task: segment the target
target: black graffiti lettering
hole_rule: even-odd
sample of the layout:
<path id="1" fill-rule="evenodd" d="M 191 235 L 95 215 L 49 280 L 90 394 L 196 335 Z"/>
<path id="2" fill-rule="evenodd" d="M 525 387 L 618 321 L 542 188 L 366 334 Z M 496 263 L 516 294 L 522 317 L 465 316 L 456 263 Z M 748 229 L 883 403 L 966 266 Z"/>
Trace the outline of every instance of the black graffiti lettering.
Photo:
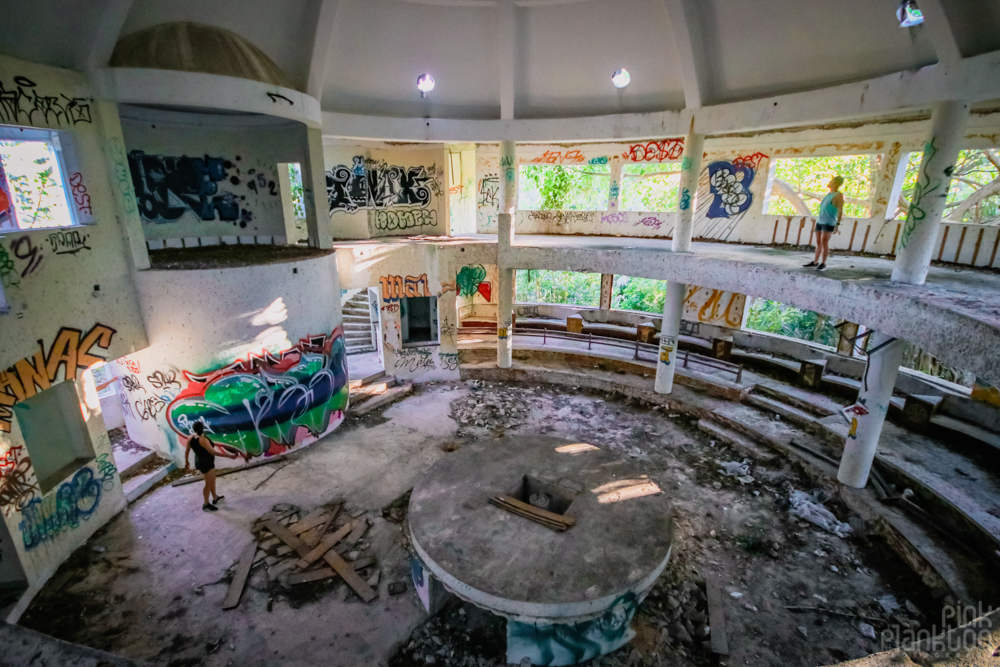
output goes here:
<path id="1" fill-rule="evenodd" d="M 290 106 L 295 104 L 292 100 L 280 94 L 274 93 L 266 93 L 273 103 L 277 103 L 278 99 L 284 100 L 284 101 L 288 102 Z"/>
<path id="2" fill-rule="evenodd" d="M 384 209 L 395 206 L 425 206 L 429 204 L 433 194 L 440 194 L 440 186 L 436 180 L 435 167 L 416 166 L 412 167 L 390 166 L 383 161 L 379 162 L 356 155 L 351 166 L 339 165 L 326 173 L 327 194 L 330 212 L 339 211 L 355 212 L 360 209 Z"/>
<path id="3" fill-rule="evenodd" d="M 122 382 L 125 388 L 130 392 L 135 392 L 141 390 L 145 392 L 146 390 L 141 384 L 137 377 L 131 375 L 127 375 L 122 378 Z"/>
<path id="4" fill-rule="evenodd" d="M 156 416 L 166 408 L 167 404 L 162 398 L 154 396 L 150 398 L 137 400 L 134 403 L 137 415 L 141 420 L 145 421 L 156 418 Z"/>
<path id="5" fill-rule="evenodd" d="M 86 243 L 89 236 L 80 234 L 78 230 L 63 232 L 56 232 L 49 235 L 48 240 L 51 246 L 52 251 L 56 254 L 74 254 L 82 250 L 92 250 Z"/>
<path id="6" fill-rule="evenodd" d="M 64 95 L 55 96 L 39 94 L 36 83 L 26 77 L 16 75 L 13 79 L 14 87 L 9 89 L 0 80 L 0 122 L 13 124 L 17 124 L 58 126 L 92 122 L 88 98 L 71 98 Z"/>
<path id="7" fill-rule="evenodd" d="M 176 378 L 176 371 L 170 370 L 166 373 L 161 371 L 157 371 L 147 376 L 147 380 L 155 389 L 160 390 L 172 387 L 181 388 L 181 383 Z"/>

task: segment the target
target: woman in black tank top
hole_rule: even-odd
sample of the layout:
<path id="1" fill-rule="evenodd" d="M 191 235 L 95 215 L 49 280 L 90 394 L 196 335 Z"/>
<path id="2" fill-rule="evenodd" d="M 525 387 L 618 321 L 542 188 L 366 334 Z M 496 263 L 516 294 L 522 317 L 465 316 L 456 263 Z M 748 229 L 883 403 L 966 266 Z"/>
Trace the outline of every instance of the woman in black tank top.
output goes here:
<path id="1" fill-rule="evenodd" d="M 222 500 L 225 496 L 218 496 L 216 489 L 215 455 L 236 459 L 237 455 L 218 448 L 204 435 L 204 425 L 200 422 L 196 422 L 192 428 L 194 435 L 188 440 L 185 456 L 185 471 L 190 472 L 189 460 L 191 451 L 194 450 L 195 456 L 195 468 L 204 475 L 205 486 L 203 490 L 204 503 L 203 510 L 214 511 L 218 509 L 209 496 L 214 496 L 214 503 Z"/>

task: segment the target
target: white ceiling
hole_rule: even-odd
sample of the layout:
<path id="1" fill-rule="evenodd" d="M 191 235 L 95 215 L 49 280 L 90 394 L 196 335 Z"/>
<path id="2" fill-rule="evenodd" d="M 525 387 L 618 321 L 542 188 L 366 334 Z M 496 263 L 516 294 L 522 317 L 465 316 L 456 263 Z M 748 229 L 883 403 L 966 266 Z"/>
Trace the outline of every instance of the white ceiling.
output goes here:
<path id="1" fill-rule="evenodd" d="M 902 30 L 894 18 L 896 0 L 515 0 L 513 34 L 501 36 L 499 0 L 325 0 L 336 8 L 327 51 L 315 66 L 325 66 L 321 102 L 324 111 L 383 116 L 485 119 L 500 118 L 501 57 L 507 40 L 514 42 L 514 115 L 518 118 L 551 118 L 678 109 L 685 107 L 681 61 L 674 37 L 678 30 L 688 31 L 705 104 L 757 98 L 827 86 L 924 66 L 936 62 L 928 26 Z M 191 21 L 224 28 L 241 35 L 268 55 L 301 91 L 307 87 L 322 0 L 169 0 L 5 0 L 0 30 L 0 53 L 82 71 L 103 33 L 111 32 L 111 40 L 166 21 Z M 1000 0 L 941 0 L 960 50 L 967 57 L 1000 49 Z M 610 74 L 623 65 L 632 73 L 632 84 L 621 92 L 611 87 Z M 436 78 L 437 88 L 421 100 L 414 79 L 425 71 Z M 666 8 L 679 1 L 689 15 L 683 26 L 673 24 Z"/>

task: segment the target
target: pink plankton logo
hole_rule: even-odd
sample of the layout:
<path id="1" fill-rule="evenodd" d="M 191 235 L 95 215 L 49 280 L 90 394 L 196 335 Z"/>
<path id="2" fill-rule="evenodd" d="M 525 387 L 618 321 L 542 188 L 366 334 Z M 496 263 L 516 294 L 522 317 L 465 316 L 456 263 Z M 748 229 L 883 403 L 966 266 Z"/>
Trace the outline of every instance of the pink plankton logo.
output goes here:
<path id="1" fill-rule="evenodd" d="M 919 628 L 914 624 L 896 624 L 882 631 L 880 636 L 881 650 L 887 650 L 899 647 L 910 649 L 917 649 L 936 656 L 955 653 L 972 648 L 989 644 L 993 631 L 993 620 L 989 616 L 994 610 L 992 606 L 984 607 L 981 601 L 978 605 L 954 605 L 946 606 L 942 609 L 940 627 L 936 624 L 928 628 Z"/>

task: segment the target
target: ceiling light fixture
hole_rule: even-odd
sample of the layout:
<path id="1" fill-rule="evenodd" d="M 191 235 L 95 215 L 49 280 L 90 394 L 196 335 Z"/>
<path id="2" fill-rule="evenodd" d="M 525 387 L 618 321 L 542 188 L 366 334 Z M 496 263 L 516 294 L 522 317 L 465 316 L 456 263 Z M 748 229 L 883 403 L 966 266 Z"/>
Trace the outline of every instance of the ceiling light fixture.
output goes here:
<path id="1" fill-rule="evenodd" d="M 924 17 L 915 0 L 902 0 L 897 9 L 896 15 L 901 27 L 906 28 L 912 27 L 924 23 Z"/>
<path id="2" fill-rule="evenodd" d="M 417 87 L 421 92 L 421 97 L 425 97 L 427 93 L 434 89 L 435 85 L 435 80 L 430 74 L 424 73 L 417 78 Z"/>
<path id="3" fill-rule="evenodd" d="M 622 68 L 614 72 L 611 78 L 613 84 L 616 88 L 621 89 L 627 86 L 630 82 L 631 77 L 629 73 L 626 69 Z"/>

